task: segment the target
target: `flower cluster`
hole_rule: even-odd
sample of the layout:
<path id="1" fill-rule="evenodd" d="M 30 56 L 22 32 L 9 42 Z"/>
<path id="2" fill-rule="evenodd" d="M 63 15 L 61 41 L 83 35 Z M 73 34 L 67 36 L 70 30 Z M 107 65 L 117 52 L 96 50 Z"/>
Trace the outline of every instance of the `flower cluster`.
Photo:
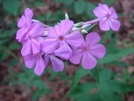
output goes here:
<path id="1" fill-rule="evenodd" d="M 99 7 L 96 7 L 93 12 L 98 18 L 94 20 L 85 22 L 78 23 L 74 24 L 74 22 L 70 20 L 66 13 L 66 15 L 65 15 L 67 19 L 62 20 L 61 22 L 53 27 L 44 24 L 37 20 L 33 19 L 32 20 L 33 15 L 33 11 L 29 8 L 25 9 L 24 14 L 19 20 L 18 23 L 18 27 L 21 28 L 17 31 L 16 38 L 22 45 L 21 53 L 24 58 L 24 61 L 25 65 L 29 68 L 33 68 L 34 66 L 34 70 L 35 74 L 40 75 L 42 74 L 45 68 L 48 64 L 50 61 L 52 65 L 52 69 L 56 72 L 61 71 L 64 69 L 64 64 L 63 60 L 69 60 L 71 63 L 76 64 L 82 64 L 83 68 L 87 69 L 91 69 L 95 67 L 97 63 L 97 62 L 96 58 L 100 59 L 103 58 L 106 53 L 106 49 L 103 44 L 98 44 L 101 38 L 100 37 L 98 33 L 94 32 L 88 33 L 85 29 L 85 28 L 90 27 L 91 24 L 100 22 L 99 23 L 101 31 L 102 30 L 108 30 L 111 28 L 116 31 L 120 28 L 120 23 L 117 19 L 117 15 L 115 11 L 111 6 L 110 10 L 107 5 L 103 4 L 99 4 Z M 84 39 L 83 34 L 87 34 Z"/>

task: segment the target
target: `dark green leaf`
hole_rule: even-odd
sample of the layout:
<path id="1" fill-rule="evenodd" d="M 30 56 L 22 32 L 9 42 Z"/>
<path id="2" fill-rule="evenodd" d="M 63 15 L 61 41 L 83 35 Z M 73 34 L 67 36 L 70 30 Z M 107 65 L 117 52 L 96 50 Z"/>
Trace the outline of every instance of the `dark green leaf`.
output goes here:
<path id="1" fill-rule="evenodd" d="M 90 92 L 92 89 L 93 91 L 93 87 L 94 89 L 96 85 L 95 83 L 84 83 L 82 84 L 81 84 L 72 89 L 66 96 L 69 97 L 78 97 L 82 95 L 83 94 Z"/>
<path id="2" fill-rule="evenodd" d="M 103 100 L 104 101 L 116 101 L 114 98 L 114 96 L 111 90 L 109 84 L 108 86 L 107 82 L 100 78 L 100 83 L 96 86 L 98 86 L 98 93 Z"/>
<path id="3" fill-rule="evenodd" d="M 76 3 L 75 1 L 74 8 L 75 12 L 78 14 L 82 14 L 84 11 L 86 7 L 86 3 L 82 1 L 77 1 Z"/>
<path id="4" fill-rule="evenodd" d="M 121 49 L 123 50 L 119 50 L 118 53 L 114 54 L 108 54 L 103 58 L 99 60 L 98 59 L 98 64 L 104 64 L 112 62 L 124 56 L 129 54 L 134 53 L 134 49 Z"/>
<path id="5" fill-rule="evenodd" d="M 83 68 L 81 66 L 76 72 L 74 76 L 72 84 L 72 88 L 75 87 L 82 77 L 90 73 L 91 75 L 91 71 Z"/>
<path id="6" fill-rule="evenodd" d="M 110 80 L 110 79 L 112 76 L 112 71 L 108 69 L 105 68 L 103 69 L 99 72 L 99 77 L 104 80 Z"/>
<path id="7" fill-rule="evenodd" d="M 0 0 L 0 4 L 1 3 L 5 0 Z"/>
<path id="8" fill-rule="evenodd" d="M 55 3 L 64 3 L 66 5 L 71 5 L 73 2 L 73 0 L 54 0 Z"/>
<path id="9" fill-rule="evenodd" d="M 15 66 L 18 62 L 18 60 L 13 59 L 9 62 L 9 66 Z"/>
<path id="10" fill-rule="evenodd" d="M 91 69 L 91 74 L 95 79 L 99 84 L 99 75 L 98 68 L 96 66 L 95 68 Z"/>
<path id="11" fill-rule="evenodd" d="M 38 99 L 39 98 L 44 94 L 38 90 L 37 90 L 35 91 L 34 92 L 32 96 L 32 101 L 37 101 Z"/>
<path id="12" fill-rule="evenodd" d="M 4 61 L 6 59 L 7 53 L 5 51 L 1 50 L 0 51 L 0 62 Z"/>
<path id="13" fill-rule="evenodd" d="M 89 2 L 87 4 L 86 2 L 87 8 L 86 9 L 86 13 L 89 18 L 94 18 L 93 10 L 96 6 L 93 4 Z"/>
<path id="14" fill-rule="evenodd" d="M 36 79 L 32 81 L 32 85 L 36 86 L 37 87 L 43 91 L 44 93 L 49 94 L 51 93 L 50 89 L 39 79 Z"/>
<path id="15" fill-rule="evenodd" d="M 10 50 L 19 49 L 21 48 L 21 44 L 15 43 L 13 43 L 9 45 L 9 48 Z"/>
<path id="16" fill-rule="evenodd" d="M 71 5 L 73 2 L 73 0 L 62 0 L 64 4 L 69 5 Z"/>
<path id="17" fill-rule="evenodd" d="M 95 95 L 91 94 L 92 95 L 89 94 L 85 95 L 87 94 L 84 94 L 80 95 L 80 96 L 76 98 L 75 97 L 73 101 L 102 101 L 99 96 L 98 94 L 93 94 Z"/>
<path id="18" fill-rule="evenodd" d="M 16 16 L 18 11 L 19 5 L 19 1 L 17 0 L 4 0 L 3 4 L 3 8 L 7 11 L 8 11 L 14 15 Z"/>
<path id="19" fill-rule="evenodd" d="M 112 37 L 112 35 L 114 31 L 112 30 L 108 30 L 110 31 L 106 31 L 105 34 L 108 39 L 111 39 Z"/>
<path id="20" fill-rule="evenodd" d="M 127 82 L 115 80 L 112 80 L 107 83 L 109 84 L 111 88 L 115 88 L 111 90 L 114 92 L 123 93 L 124 93 L 132 91 L 134 91 L 134 86 L 127 83 Z"/>

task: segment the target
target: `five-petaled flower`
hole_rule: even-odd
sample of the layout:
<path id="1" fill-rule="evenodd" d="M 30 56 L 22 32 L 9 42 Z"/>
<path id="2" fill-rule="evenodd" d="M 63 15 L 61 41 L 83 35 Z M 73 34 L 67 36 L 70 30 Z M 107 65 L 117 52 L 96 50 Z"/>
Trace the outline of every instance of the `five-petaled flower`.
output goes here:
<path id="1" fill-rule="evenodd" d="M 103 58 L 106 52 L 106 48 L 101 44 L 97 44 L 100 40 L 100 35 L 99 37 L 98 33 L 92 32 L 93 33 L 89 33 L 86 37 L 85 43 L 83 40 L 83 43 L 77 48 L 73 49 L 73 51 L 72 55 L 69 60 L 73 63 L 75 64 L 79 64 L 82 60 L 82 66 L 86 69 L 91 69 L 95 67 L 97 63 L 97 60 L 93 57 L 96 57 L 100 59 Z"/>
<path id="2" fill-rule="evenodd" d="M 43 51 L 47 53 L 51 53 L 56 49 L 62 45 L 65 44 L 67 44 L 73 47 L 77 47 L 80 46 L 83 40 L 83 37 L 79 31 L 75 31 L 71 33 L 70 33 L 74 25 L 73 21 L 69 20 L 62 20 L 60 24 L 61 25 L 56 25 L 52 28 L 50 30 L 48 33 L 47 37 L 44 42 L 43 45 Z"/>
<path id="3" fill-rule="evenodd" d="M 94 14 L 98 17 L 99 21 L 99 25 L 101 30 L 107 31 L 111 29 L 110 28 L 115 31 L 117 31 L 120 27 L 120 22 L 117 20 L 118 16 L 114 8 L 113 7 L 107 8 L 109 7 L 105 4 L 101 4 L 100 2 L 99 7 L 97 7 L 93 10 Z"/>

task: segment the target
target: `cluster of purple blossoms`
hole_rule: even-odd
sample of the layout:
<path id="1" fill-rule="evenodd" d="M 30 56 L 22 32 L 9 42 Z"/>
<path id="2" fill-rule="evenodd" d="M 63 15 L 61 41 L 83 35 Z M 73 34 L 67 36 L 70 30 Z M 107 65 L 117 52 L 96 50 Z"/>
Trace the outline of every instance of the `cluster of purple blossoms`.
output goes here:
<path id="1" fill-rule="evenodd" d="M 103 30 L 107 31 L 111 28 L 116 31 L 120 28 L 120 23 L 117 19 L 117 15 L 115 11 L 111 6 L 110 10 L 107 5 L 103 4 L 99 4 L 99 7 L 96 7 L 93 12 L 98 18 L 94 20 L 81 23 L 74 24 L 74 22 L 68 19 L 63 20 L 58 24 L 53 27 L 48 26 L 44 24 L 37 20 L 32 19 L 33 15 L 33 11 L 29 8 L 25 9 L 24 15 L 20 18 L 18 22 L 18 27 L 21 28 L 17 31 L 16 38 L 22 45 L 21 53 L 24 58 L 24 61 L 25 65 L 29 68 L 33 68 L 34 66 L 34 70 L 35 74 L 40 75 L 42 74 L 45 68 L 48 64 L 50 61 L 52 65 L 52 69 L 56 72 L 62 71 L 64 68 L 64 64 L 63 60 L 69 60 L 71 63 L 76 64 L 82 64 L 83 68 L 87 69 L 91 69 L 95 67 L 97 63 L 97 62 L 96 58 L 100 59 L 103 58 L 106 53 L 106 49 L 103 44 L 98 44 L 101 38 L 100 37 L 98 33 L 94 32 L 88 33 L 85 29 L 85 28 L 90 27 L 91 24 L 100 22 L 99 23 L 100 29 Z M 85 38 L 82 35 L 86 33 L 87 34 Z"/>

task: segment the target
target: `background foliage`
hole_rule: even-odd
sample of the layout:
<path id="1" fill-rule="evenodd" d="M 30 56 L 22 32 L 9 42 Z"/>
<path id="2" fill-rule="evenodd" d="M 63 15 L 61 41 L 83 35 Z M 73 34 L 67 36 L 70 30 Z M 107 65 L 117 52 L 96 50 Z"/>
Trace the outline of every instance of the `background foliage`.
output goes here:
<path id="1" fill-rule="evenodd" d="M 130 9 L 133 13 L 126 15 L 127 10 L 123 5 L 124 1 L 121 5 L 119 0 L 0 0 L 0 36 L 0 82 L 0 100 L 6 101 L 69 101 L 134 101 L 134 98 L 132 100 L 132 96 L 134 97 L 134 44 L 134 10 Z M 70 64 L 70 62 L 65 61 L 65 68 L 63 72 L 55 72 L 49 67 L 45 69 L 44 73 L 40 76 L 38 76 L 33 73 L 33 69 L 27 69 L 24 65 L 20 53 L 21 45 L 15 39 L 15 34 L 17 30 L 17 22 L 20 17 L 23 13 L 24 9 L 29 7 L 33 10 L 35 15 L 34 18 L 39 20 L 49 25 L 53 25 L 60 21 L 60 20 L 64 19 L 64 13 L 67 12 L 70 17 L 74 22 L 82 21 L 86 21 L 96 18 L 92 12 L 92 11 L 100 2 L 115 7 L 119 15 L 119 19 L 122 24 L 120 31 L 114 32 L 111 30 L 106 32 L 100 31 L 98 27 L 93 28 L 88 32 L 94 31 L 99 33 L 102 37 L 101 42 L 106 46 L 107 50 L 106 56 L 102 59 L 98 60 L 98 64 L 95 69 L 89 70 L 84 70 L 81 66 L 77 66 Z M 126 18 L 129 24 L 124 23 Z M 6 93 L 7 89 L 9 90 L 10 94 Z"/>

